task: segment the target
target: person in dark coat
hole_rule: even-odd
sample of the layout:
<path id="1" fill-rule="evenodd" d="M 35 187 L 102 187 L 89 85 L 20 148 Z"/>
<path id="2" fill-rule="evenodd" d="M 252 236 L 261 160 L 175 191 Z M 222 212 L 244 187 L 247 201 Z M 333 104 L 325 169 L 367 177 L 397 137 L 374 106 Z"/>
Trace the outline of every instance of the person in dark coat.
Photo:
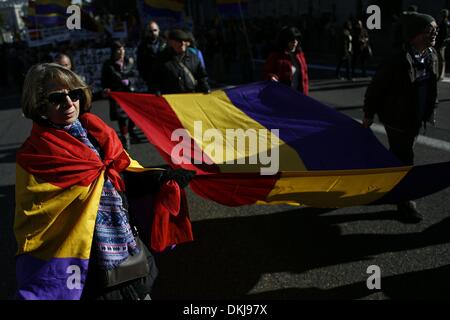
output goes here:
<path id="1" fill-rule="evenodd" d="M 264 71 L 266 79 L 275 81 L 279 81 L 301 92 L 306 95 L 308 95 L 309 89 L 308 69 L 305 56 L 300 46 L 300 39 L 301 35 L 299 30 L 294 27 L 285 27 L 279 32 L 276 50 L 271 53 L 267 59 L 265 64 Z"/>
<path id="2" fill-rule="evenodd" d="M 446 48 L 450 41 L 450 27 L 449 14 L 450 16 L 449 10 L 443 9 L 440 13 L 441 17 L 439 25 L 439 32 L 437 36 L 436 43 L 435 47 L 438 53 L 439 63 L 439 80 L 443 80 L 445 78 L 446 64 Z"/>
<path id="3" fill-rule="evenodd" d="M 352 26 L 352 22 L 350 21 L 346 21 L 341 32 L 337 36 L 337 51 L 338 61 L 336 69 L 336 76 L 339 80 L 341 77 L 341 67 L 344 65 L 346 69 L 346 79 L 350 81 L 352 80 L 351 75 L 351 69 L 353 54 L 353 47 Z"/>
<path id="4" fill-rule="evenodd" d="M 111 58 L 103 63 L 101 81 L 105 96 L 108 96 L 110 91 L 114 91 L 129 92 L 133 91 L 130 78 L 135 75 L 134 66 L 131 59 L 126 59 L 124 44 L 119 41 L 114 41 L 111 47 Z M 138 137 L 134 131 L 135 126 L 134 122 L 130 120 L 124 110 L 111 98 L 109 98 L 110 108 L 110 120 L 114 121 L 118 121 L 120 134 L 120 138 L 126 150 L 130 149 L 130 135 L 134 140 L 138 140 Z"/>
<path id="5" fill-rule="evenodd" d="M 352 39 L 353 43 L 352 76 L 354 77 L 356 76 L 355 69 L 356 71 L 357 62 L 359 61 L 361 65 L 362 77 L 366 77 L 366 67 L 368 59 L 370 58 L 372 54 L 371 47 L 369 41 L 369 34 L 366 28 L 364 28 L 362 21 L 358 20 L 355 26 L 353 35 Z"/>
<path id="6" fill-rule="evenodd" d="M 367 90 L 365 97 L 363 125 L 368 128 L 372 125 L 374 116 L 376 113 L 385 127 L 391 152 L 397 156 L 407 167 L 414 164 L 414 156 L 413 145 L 422 127 L 429 123 L 434 124 L 434 114 L 437 99 L 438 61 L 436 50 L 432 47 L 435 43 L 437 32 L 437 25 L 433 17 L 423 14 L 407 12 L 401 17 L 404 42 L 402 48 L 389 59 L 381 65 Z M 417 211 L 415 203 L 411 201 L 398 204 L 398 211 L 402 218 L 406 222 L 416 223 L 422 220 L 421 214 Z"/>
<path id="7" fill-rule="evenodd" d="M 155 88 L 153 88 L 155 80 L 154 77 L 156 77 L 155 69 L 160 55 L 165 49 L 167 45 L 166 41 L 160 35 L 160 29 L 156 21 L 150 21 L 146 29 L 143 37 L 138 47 L 137 54 L 137 68 L 139 72 L 140 77 L 144 80 L 150 93 L 154 93 Z"/>
<path id="8" fill-rule="evenodd" d="M 158 77 L 155 84 L 156 92 L 158 94 L 191 93 L 196 92 L 201 92 L 206 93 L 210 92 L 210 87 L 207 80 L 207 75 L 206 71 L 197 55 L 188 50 L 188 46 L 191 39 L 187 33 L 179 29 L 174 29 L 169 32 L 168 37 L 168 46 L 162 54 L 156 68 L 156 73 Z"/>

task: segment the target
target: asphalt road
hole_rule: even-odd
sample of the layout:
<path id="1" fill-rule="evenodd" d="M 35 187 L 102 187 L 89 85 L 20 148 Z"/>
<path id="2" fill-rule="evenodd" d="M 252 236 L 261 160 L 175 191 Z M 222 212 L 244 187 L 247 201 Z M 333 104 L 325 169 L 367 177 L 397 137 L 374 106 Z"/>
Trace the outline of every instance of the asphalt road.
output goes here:
<path id="1" fill-rule="evenodd" d="M 230 208 L 203 199 L 189 191 L 189 203 L 195 241 L 178 247 L 157 257 L 160 274 L 154 289 L 153 299 L 322 299 L 450 298 L 450 188 L 418 201 L 418 207 L 425 217 L 421 224 L 409 225 L 397 220 L 392 206 L 355 207 L 336 210 L 326 210 L 285 206 L 249 206 Z M 15 152 L 30 132 L 31 123 L 22 117 L 17 97 L 1 97 L 0 102 L 0 235 L 0 299 L 10 299 L 15 289 L 14 257 L 15 245 L 12 229 L 14 204 Z M 312 80 L 311 96 L 342 111 L 352 117 L 360 119 L 364 92 L 369 79 L 358 79 L 353 82 L 334 80 Z M 437 127 L 428 129 L 427 136 L 435 140 L 416 144 L 417 164 L 450 161 L 450 150 L 445 148 L 450 140 L 450 83 L 440 83 L 440 107 L 437 119 Z M 156 165 L 164 162 L 149 143 L 132 144 L 131 154 L 144 165 Z M 379 266 L 381 273 L 381 289 L 368 290 L 366 283 L 370 275 L 366 270 L 373 265 Z M 96 101 L 92 111 L 108 121 L 108 106 L 106 101 Z M 386 144 L 386 136 L 380 131 L 377 136 Z"/>

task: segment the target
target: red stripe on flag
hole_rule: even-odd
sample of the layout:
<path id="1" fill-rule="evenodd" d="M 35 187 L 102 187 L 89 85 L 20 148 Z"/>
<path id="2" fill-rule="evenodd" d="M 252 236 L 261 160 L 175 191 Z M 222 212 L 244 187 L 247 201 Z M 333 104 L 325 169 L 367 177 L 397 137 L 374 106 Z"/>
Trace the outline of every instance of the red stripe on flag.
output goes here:
<path id="1" fill-rule="evenodd" d="M 188 170 L 195 170 L 198 174 L 203 173 L 219 172 L 219 168 L 215 165 L 184 163 L 180 165 L 173 164 L 171 157 L 172 150 L 179 144 L 179 141 L 172 141 L 171 138 L 173 132 L 178 129 L 185 129 L 169 104 L 164 98 L 148 94 L 131 94 L 123 92 L 112 92 L 111 96 L 121 107 L 139 128 L 143 131 L 147 138 L 158 150 L 164 159 L 174 167 L 181 167 Z M 190 162 L 197 160 L 200 162 L 202 155 L 201 149 L 194 140 L 190 138 L 191 157 Z"/>
<path id="2" fill-rule="evenodd" d="M 199 195 L 208 199 L 214 199 L 218 202 L 230 206 L 236 206 L 248 204 L 252 204 L 259 200 L 265 200 L 268 194 L 270 193 L 279 177 L 277 176 L 261 176 L 257 173 L 253 174 L 227 173 L 219 173 L 219 167 L 216 165 L 181 164 L 182 168 L 196 171 L 197 175 L 190 184 L 191 189 Z M 164 98 L 148 94 L 142 94 L 119 92 L 114 92 L 110 94 L 129 116 L 144 133 L 148 139 L 158 150 L 166 161 L 173 166 L 170 155 L 173 148 L 179 143 L 170 139 L 173 131 L 183 127 L 183 126 L 168 102 Z M 196 156 L 199 156 L 200 148 L 191 138 L 191 145 L 195 151 Z M 222 203 L 220 199 L 224 199 Z"/>
<path id="3" fill-rule="evenodd" d="M 269 176 L 263 176 L 258 173 L 221 173 L 219 174 L 204 175 L 196 177 L 191 183 L 190 186 L 193 191 L 199 195 L 207 199 L 212 199 L 221 204 L 228 206 L 237 206 L 254 204 L 257 200 L 265 201 L 268 195 L 272 190 L 276 182 L 279 178 L 279 175 Z"/>

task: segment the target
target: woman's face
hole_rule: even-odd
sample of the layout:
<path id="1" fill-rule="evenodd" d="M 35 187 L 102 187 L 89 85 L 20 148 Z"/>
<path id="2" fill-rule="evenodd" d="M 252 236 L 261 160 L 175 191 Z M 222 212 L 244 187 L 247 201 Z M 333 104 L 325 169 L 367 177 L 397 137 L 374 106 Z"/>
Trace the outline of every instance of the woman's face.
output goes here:
<path id="1" fill-rule="evenodd" d="M 189 45 L 189 41 L 183 40 L 177 40 L 169 39 L 168 43 L 170 47 L 172 47 L 176 54 L 182 54 L 186 52 L 187 48 Z"/>
<path id="2" fill-rule="evenodd" d="M 114 53 L 114 59 L 115 61 L 119 60 L 123 60 L 125 56 L 125 51 L 124 47 L 120 47 L 122 48 L 117 48 Z"/>
<path id="3" fill-rule="evenodd" d="M 288 43 L 288 49 L 290 52 L 294 52 L 296 49 L 298 45 L 298 40 L 296 39 L 293 40 Z"/>
<path id="4" fill-rule="evenodd" d="M 47 89 L 47 113 L 45 116 L 53 123 L 59 125 L 70 125 L 78 119 L 80 111 L 80 100 L 82 97 L 83 93 L 82 89 L 69 90 L 67 86 L 56 83 L 50 83 Z"/>

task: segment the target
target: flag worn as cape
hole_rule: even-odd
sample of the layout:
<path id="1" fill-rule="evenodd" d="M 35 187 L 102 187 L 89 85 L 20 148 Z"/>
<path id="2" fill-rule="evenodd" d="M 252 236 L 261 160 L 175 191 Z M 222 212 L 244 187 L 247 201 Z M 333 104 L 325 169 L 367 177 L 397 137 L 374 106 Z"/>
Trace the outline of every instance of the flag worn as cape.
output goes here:
<path id="1" fill-rule="evenodd" d="M 442 190 L 450 185 L 450 162 L 418 166 L 402 166 L 401 162 L 380 143 L 373 133 L 351 118 L 284 85 L 274 82 L 263 82 L 240 86 L 230 89 L 216 91 L 210 94 L 182 94 L 159 97 L 154 95 L 113 92 L 111 95 L 143 131 L 149 140 L 171 165 L 198 171 L 190 186 L 199 195 L 222 204 L 232 206 L 251 204 L 284 203 L 325 208 L 333 208 L 359 205 L 392 203 L 419 198 Z M 235 137 L 227 137 L 227 129 L 253 130 L 262 134 L 270 143 L 258 143 L 258 149 L 251 145 L 256 143 L 245 143 L 245 149 L 239 148 Z M 261 175 L 261 168 L 267 167 L 267 150 L 279 152 L 279 163 L 277 172 L 273 175 Z M 173 153 L 177 154 L 181 148 L 183 160 L 180 164 L 174 163 Z M 260 157 L 263 161 L 251 165 L 251 160 Z M 187 139 L 178 131 L 179 127 L 183 129 Z M 234 148 L 232 152 L 224 151 L 230 146 Z M 192 152 L 185 152 L 190 147 Z"/>
<path id="2" fill-rule="evenodd" d="M 31 134 L 17 153 L 16 182 L 16 208 L 14 228 L 18 249 L 16 260 L 16 272 L 18 284 L 17 299 L 80 299 L 86 278 L 96 218 L 105 177 L 106 175 L 118 190 L 123 190 L 124 186 L 119 173 L 125 170 L 136 172 L 146 172 L 157 169 L 144 168 L 128 156 L 115 132 L 95 115 L 87 113 L 80 116 L 80 121 L 89 133 L 99 144 L 104 154 L 103 161 L 86 145 L 63 130 L 49 127 L 42 127 L 34 122 Z M 178 215 L 180 218 L 172 224 L 168 223 L 164 225 L 168 230 L 159 231 L 165 238 L 156 238 L 155 245 L 159 248 L 172 244 L 192 240 L 191 226 L 187 216 Z M 180 201 L 180 191 L 173 188 L 173 182 L 169 181 L 163 187 L 166 192 L 157 194 L 155 204 L 143 203 L 148 207 L 155 205 L 154 209 L 155 219 L 174 221 L 166 216 L 175 214 L 164 207 L 168 196 L 171 201 Z M 173 242 L 171 236 L 179 236 Z"/>

